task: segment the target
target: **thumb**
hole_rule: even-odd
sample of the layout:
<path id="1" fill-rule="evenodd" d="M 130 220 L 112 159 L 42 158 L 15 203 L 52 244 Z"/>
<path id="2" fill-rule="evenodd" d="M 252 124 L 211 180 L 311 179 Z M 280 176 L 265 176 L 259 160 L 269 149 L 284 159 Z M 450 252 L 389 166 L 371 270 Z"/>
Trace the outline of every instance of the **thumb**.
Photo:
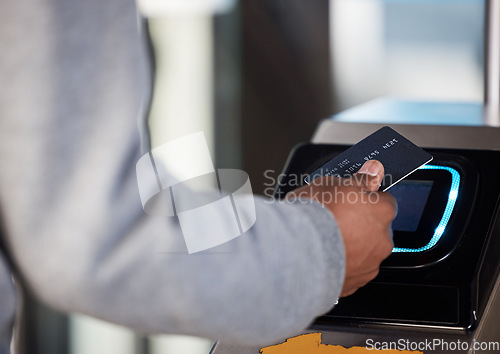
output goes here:
<path id="1" fill-rule="evenodd" d="M 374 160 L 370 160 L 364 163 L 364 164 L 356 174 L 357 180 L 361 182 L 361 183 L 367 191 L 376 192 L 379 188 L 382 182 L 384 175 L 384 167 L 380 161 Z"/>

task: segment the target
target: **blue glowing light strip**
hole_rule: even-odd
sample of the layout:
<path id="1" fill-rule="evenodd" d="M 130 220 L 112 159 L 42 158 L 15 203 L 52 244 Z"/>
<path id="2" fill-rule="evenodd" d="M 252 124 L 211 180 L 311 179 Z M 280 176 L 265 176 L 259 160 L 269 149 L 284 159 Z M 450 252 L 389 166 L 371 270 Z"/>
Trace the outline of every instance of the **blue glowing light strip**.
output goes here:
<path id="1" fill-rule="evenodd" d="M 441 238 L 445 230 L 454 208 L 458 195 L 459 188 L 460 184 L 460 175 L 458 171 L 450 167 L 439 166 L 435 165 L 425 165 L 419 168 L 421 169 L 434 170 L 445 170 L 451 173 L 452 177 L 452 181 L 447 203 L 446 207 L 440 222 L 436 228 L 433 236 L 427 245 L 419 248 L 402 248 L 394 247 L 392 251 L 396 253 L 401 252 L 409 252 L 416 253 L 425 251 L 431 248 L 437 244 Z"/>

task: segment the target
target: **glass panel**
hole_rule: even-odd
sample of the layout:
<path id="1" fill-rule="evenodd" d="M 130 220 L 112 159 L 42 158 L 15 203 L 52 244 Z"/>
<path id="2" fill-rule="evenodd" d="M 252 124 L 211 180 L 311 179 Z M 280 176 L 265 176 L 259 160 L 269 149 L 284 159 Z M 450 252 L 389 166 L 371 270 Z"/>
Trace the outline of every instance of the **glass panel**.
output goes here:
<path id="1" fill-rule="evenodd" d="M 338 111 L 381 96 L 395 96 L 408 99 L 440 101 L 481 102 L 483 98 L 484 10 L 486 2 L 477 0 L 445 1 L 415 1 L 331 0 L 331 42 L 334 85 L 339 104 Z"/>

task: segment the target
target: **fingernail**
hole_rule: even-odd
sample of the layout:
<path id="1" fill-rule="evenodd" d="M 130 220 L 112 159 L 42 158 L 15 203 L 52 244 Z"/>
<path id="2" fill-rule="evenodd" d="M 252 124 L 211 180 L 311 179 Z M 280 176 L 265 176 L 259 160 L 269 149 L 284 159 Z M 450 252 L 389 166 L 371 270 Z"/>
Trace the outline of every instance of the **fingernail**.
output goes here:
<path id="1" fill-rule="evenodd" d="M 370 161 L 365 162 L 358 172 L 356 173 L 361 174 L 367 174 L 372 176 L 376 176 L 381 172 L 382 166 L 381 164 L 373 160 L 368 160 Z"/>

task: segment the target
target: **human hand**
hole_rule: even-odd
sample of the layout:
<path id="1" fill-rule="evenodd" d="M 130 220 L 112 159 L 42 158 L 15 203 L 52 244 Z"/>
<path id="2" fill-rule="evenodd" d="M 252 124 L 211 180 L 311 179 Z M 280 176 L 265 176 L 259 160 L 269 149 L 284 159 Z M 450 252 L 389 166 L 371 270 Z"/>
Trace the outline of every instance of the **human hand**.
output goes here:
<path id="1" fill-rule="evenodd" d="M 397 204 L 395 199 L 392 195 L 382 192 L 377 192 L 384 176 L 384 167 L 379 161 L 371 160 L 366 162 L 356 174 L 349 178 L 342 178 L 327 176 L 315 179 L 308 185 L 297 189 L 289 193 L 288 197 L 312 199 L 322 204 L 332 212 L 339 226 L 343 238 L 346 258 L 345 276 L 341 297 L 350 295 L 366 284 L 377 276 L 381 262 L 390 255 L 393 247 L 391 223 L 397 211 Z"/>

